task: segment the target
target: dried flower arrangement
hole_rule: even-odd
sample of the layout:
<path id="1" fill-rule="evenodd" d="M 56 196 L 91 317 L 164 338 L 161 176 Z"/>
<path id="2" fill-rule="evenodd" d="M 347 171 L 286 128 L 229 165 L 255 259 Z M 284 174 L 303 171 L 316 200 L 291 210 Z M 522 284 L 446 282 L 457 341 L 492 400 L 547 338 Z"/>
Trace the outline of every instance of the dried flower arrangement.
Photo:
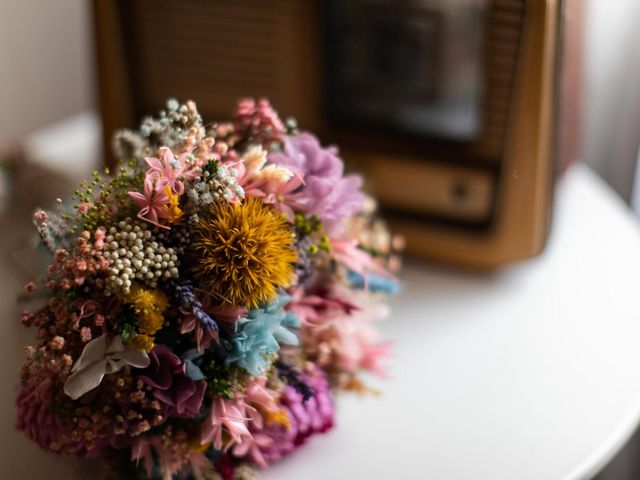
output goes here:
<path id="1" fill-rule="evenodd" d="M 266 100 L 243 99 L 231 122 L 204 125 L 194 103 L 169 100 L 158 116 L 144 119 L 138 131 L 118 131 L 113 145 L 122 165 L 113 174 L 97 172 L 75 192 L 73 205 L 34 213 L 34 222 L 42 242 L 52 254 L 45 279 L 27 284 L 27 291 L 45 293 L 46 305 L 22 315 L 22 323 L 37 330 L 37 341 L 27 348 L 18 397 L 18 428 L 46 450 L 104 460 L 130 478 L 243 479 L 297 448 L 309 437 L 334 426 L 334 392 L 343 389 L 362 389 L 361 370 L 382 374 L 389 344 L 379 341 L 373 322 L 385 315 L 384 297 L 396 291 L 397 244 L 376 215 L 373 201 L 361 191 L 361 177 L 346 173 L 336 148 L 323 148 L 312 134 L 300 131 L 293 120 L 284 123 Z"/>

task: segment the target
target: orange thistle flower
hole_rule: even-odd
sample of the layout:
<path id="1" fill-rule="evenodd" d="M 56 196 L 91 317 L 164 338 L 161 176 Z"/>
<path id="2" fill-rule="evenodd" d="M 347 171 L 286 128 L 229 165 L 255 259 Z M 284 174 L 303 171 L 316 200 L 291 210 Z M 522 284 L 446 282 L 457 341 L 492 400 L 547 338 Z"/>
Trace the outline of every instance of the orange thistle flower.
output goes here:
<path id="1" fill-rule="evenodd" d="M 279 289 L 289 286 L 294 277 L 294 265 L 298 257 L 292 246 L 295 238 L 291 227 L 280 213 L 266 205 L 256 198 L 250 198 L 242 204 L 231 204 L 220 202 L 214 204 L 202 218 L 197 226 L 199 237 L 194 241 L 192 273 L 197 280 L 215 296 L 235 306 L 255 308 L 276 298 Z"/>

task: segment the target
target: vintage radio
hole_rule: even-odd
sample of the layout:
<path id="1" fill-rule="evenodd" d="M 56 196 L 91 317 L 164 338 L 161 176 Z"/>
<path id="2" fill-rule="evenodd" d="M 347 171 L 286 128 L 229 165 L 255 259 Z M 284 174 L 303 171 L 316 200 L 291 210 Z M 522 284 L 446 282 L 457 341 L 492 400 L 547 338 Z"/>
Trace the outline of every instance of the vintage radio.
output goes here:
<path id="1" fill-rule="evenodd" d="M 269 97 L 282 115 L 294 115 L 301 125 L 320 133 L 323 143 L 340 143 L 344 158 L 362 168 L 394 228 L 406 235 L 408 250 L 427 257 L 474 267 L 491 267 L 540 252 L 547 236 L 554 171 L 554 143 L 561 6 L 557 0 L 180 0 L 94 0 L 101 100 L 105 132 L 136 123 L 144 112 L 157 110 L 169 96 L 194 99 L 206 118 L 226 117 L 241 96 Z"/>

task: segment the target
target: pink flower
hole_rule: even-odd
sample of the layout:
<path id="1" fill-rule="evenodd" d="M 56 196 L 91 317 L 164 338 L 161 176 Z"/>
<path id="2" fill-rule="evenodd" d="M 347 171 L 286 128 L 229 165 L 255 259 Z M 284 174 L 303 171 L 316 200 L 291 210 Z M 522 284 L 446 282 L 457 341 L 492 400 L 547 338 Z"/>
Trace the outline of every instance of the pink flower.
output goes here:
<path id="1" fill-rule="evenodd" d="M 136 438 L 131 448 L 131 461 L 142 462 L 147 474 L 148 478 L 152 478 L 153 471 L 156 464 L 159 466 L 164 479 L 173 478 L 178 474 L 191 471 L 195 476 L 195 478 L 214 478 L 213 466 L 204 453 L 194 450 L 185 453 L 179 450 L 171 448 L 171 444 L 167 444 L 160 435 L 153 436 L 141 436 Z M 154 450 L 158 460 L 157 464 L 154 458 Z"/>
<path id="2" fill-rule="evenodd" d="M 266 146 L 273 142 L 281 141 L 284 134 L 285 128 L 277 113 L 273 108 L 268 100 L 263 98 L 257 102 L 251 98 L 244 98 L 239 101 L 234 119 L 234 126 L 237 132 L 253 141 L 259 142 Z"/>
<path id="3" fill-rule="evenodd" d="M 246 404 L 240 400 L 232 400 L 219 397 L 215 397 L 208 416 L 204 423 L 202 433 L 201 444 L 212 442 L 215 449 L 220 450 L 226 450 L 237 443 L 241 443 L 245 437 L 252 437 L 247 427 L 248 418 L 246 415 Z M 227 434 L 228 438 L 225 443 L 223 441 L 223 431 Z"/>
<path id="4" fill-rule="evenodd" d="M 100 250 L 104 248 L 104 239 L 106 235 L 106 230 L 104 227 L 101 227 L 97 228 L 94 235 L 95 237 L 94 245 L 97 250 Z"/>
<path id="5" fill-rule="evenodd" d="M 363 275 L 366 273 L 374 273 L 385 276 L 390 276 L 374 259 L 370 254 L 358 247 L 358 242 L 354 239 L 345 239 L 343 240 L 331 239 L 330 243 L 332 255 L 337 261 L 358 274 Z"/>
<path id="6" fill-rule="evenodd" d="M 186 316 L 185 316 L 180 327 L 180 333 L 183 334 L 193 332 L 195 337 L 197 350 L 207 349 L 213 342 L 217 340 L 217 335 L 215 331 L 204 328 L 199 320 L 192 314 L 190 313 Z"/>
<path id="7" fill-rule="evenodd" d="M 264 203 L 272 205 L 287 215 L 289 220 L 293 220 L 294 211 L 305 211 L 304 199 L 299 191 L 304 184 L 303 175 L 295 168 L 267 163 L 267 152 L 260 147 L 252 147 L 236 164 L 232 165 L 238 172 L 236 176 L 237 182 L 244 190 L 246 197 L 252 196 L 261 198 Z"/>
<path id="8" fill-rule="evenodd" d="M 263 422 L 263 418 L 258 409 L 262 412 L 267 413 L 276 413 L 279 409 L 276 403 L 278 397 L 276 392 L 266 387 L 267 378 L 264 376 L 260 376 L 249 382 L 246 387 L 244 394 L 244 402 L 251 407 L 247 408 L 252 423 L 262 428 Z"/>
<path id="9" fill-rule="evenodd" d="M 265 467 L 270 463 L 281 458 L 294 450 L 305 442 L 311 436 L 317 433 L 323 433 L 331 429 L 334 423 L 334 406 L 330 388 L 325 374 L 316 366 L 301 377 L 314 391 L 313 397 L 305 401 L 302 395 L 296 391 L 294 387 L 287 385 L 283 391 L 279 404 L 287 418 L 287 424 L 270 423 L 263 428 L 253 424 L 250 429 L 254 439 L 251 445 L 234 447 L 233 454 L 240 456 L 246 455 L 246 458 L 261 467 Z"/>
<path id="10" fill-rule="evenodd" d="M 233 454 L 239 457 L 249 456 L 255 463 L 264 468 L 268 465 L 266 460 L 261 452 L 263 448 L 267 448 L 274 440 L 259 431 L 264 428 L 265 424 L 263 414 L 278 413 L 281 408 L 276 402 L 278 395 L 275 391 L 271 390 L 266 387 L 267 377 L 261 376 L 250 382 L 248 384 L 244 393 L 249 417 L 249 425 L 252 431 L 252 436 L 247 436 L 243 437 L 242 441 L 233 446 Z"/>
<path id="11" fill-rule="evenodd" d="M 93 203 L 91 202 L 83 202 L 79 204 L 78 204 L 76 208 L 80 214 L 84 214 L 88 213 L 91 208 L 92 206 L 93 208 Z"/>
<path id="12" fill-rule="evenodd" d="M 250 440 L 246 440 L 242 443 L 233 447 L 233 455 L 241 458 L 246 457 L 248 458 L 257 465 L 262 468 L 268 467 L 268 461 L 263 452 L 263 451 L 268 449 L 274 441 L 274 439 L 268 435 L 259 431 L 254 431 Z"/>
<path id="13" fill-rule="evenodd" d="M 366 292 L 352 290 L 346 287 L 335 285 L 330 291 L 320 292 L 315 296 L 305 297 L 298 295 L 287 308 L 301 315 L 302 326 L 300 333 L 305 351 L 321 365 L 349 373 L 355 374 L 361 369 L 365 369 L 381 376 L 385 375 L 384 361 L 390 353 L 390 343 L 379 343 L 378 333 L 374 326 L 374 322 L 384 317 L 387 312 L 383 306 L 366 302 Z"/>
<path id="14" fill-rule="evenodd" d="M 65 339 L 63 337 L 59 336 L 55 336 L 49 343 L 50 347 L 54 350 L 60 351 L 63 348 L 65 343 Z"/>
<path id="15" fill-rule="evenodd" d="M 263 202 L 272 205 L 279 210 L 287 215 L 289 220 L 293 221 L 295 211 L 302 211 L 300 200 L 302 194 L 297 191 L 304 182 L 300 175 L 295 175 L 285 183 L 272 181 L 266 181 L 259 187 L 264 193 Z"/>
<path id="16" fill-rule="evenodd" d="M 217 321 L 221 327 L 225 328 L 227 331 L 232 332 L 236 321 L 247 314 L 247 309 L 243 307 L 233 307 L 222 305 L 214 304 L 210 295 L 197 296 L 202 304 L 203 310 Z M 181 334 L 193 332 L 196 342 L 196 348 L 199 350 L 208 348 L 213 342 L 217 340 L 217 332 L 204 328 L 201 323 L 192 312 L 181 309 L 181 313 L 184 315 L 180 330 Z"/>
<path id="17" fill-rule="evenodd" d="M 86 343 L 90 341 L 92 337 L 92 333 L 90 328 L 88 327 L 82 327 L 80 331 L 81 338 L 82 342 Z"/>
<path id="18" fill-rule="evenodd" d="M 41 224 L 45 223 L 47 221 L 48 217 L 47 213 L 43 210 L 38 210 L 33 214 L 33 218 L 36 223 Z"/>
<path id="19" fill-rule="evenodd" d="M 161 147 L 160 150 L 162 158 L 148 157 L 145 160 L 149 167 L 146 177 L 154 181 L 157 190 L 162 190 L 168 185 L 174 193 L 180 196 L 184 193 L 184 184 L 182 180 L 187 171 L 188 166 L 186 160 L 190 152 L 182 153 L 177 159 L 168 147 Z M 194 173 L 189 172 L 189 177 Z"/>
<path id="20" fill-rule="evenodd" d="M 169 229 L 169 227 L 160 224 L 158 220 L 168 218 L 168 206 L 170 202 L 169 194 L 163 189 L 155 191 L 153 179 L 148 175 L 144 182 L 144 193 L 134 192 L 127 192 L 132 199 L 140 208 L 137 217 L 161 228 Z"/>
<path id="21" fill-rule="evenodd" d="M 304 287 L 296 287 L 290 294 L 293 300 L 284 308 L 294 313 L 303 327 L 309 327 L 320 326 L 328 319 L 337 314 L 348 314 L 352 311 L 359 308 L 345 300 L 326 297 L 327 292 L 315 292 L 307 295 Z"/>

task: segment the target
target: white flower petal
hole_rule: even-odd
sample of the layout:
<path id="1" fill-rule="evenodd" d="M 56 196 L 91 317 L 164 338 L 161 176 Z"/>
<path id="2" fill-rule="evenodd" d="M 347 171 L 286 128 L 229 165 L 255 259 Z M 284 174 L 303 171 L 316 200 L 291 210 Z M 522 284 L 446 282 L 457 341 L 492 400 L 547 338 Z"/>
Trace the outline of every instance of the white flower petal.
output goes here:
<path id="1" fill-rule="evenodd" d="M 121 336 L 114 336 L 106 350 L 106 354 L 111 354 L 121 352 L 125 350 L 125 347 Z"/>
<path id="2" fill-rule="evenodd" d="M 97 387 L 101 382 L 106 372 L 107 363 L 106 359 L 101 361 L 96 362 L 70 375 L 64 385 L 64 392 L 74 400 Z"/>
<path id="3" fill-rule="evenodd" d="M 146 352 L 133 350 L 126 348 L 120 336 L 114 337 L 108 345 L 106 335 L 102 335 L 88 343 L 85 347 L 81 355 L 72 368 L 72 373 L 64 384 L 64 392 L 74 400 L 100 385 L 105 374 L 111 374 L 117 372 L 127 365 L 142 369 L 149 365 L 150 360 Z"/>
<path id="4" fill-rule="evenodd" d="M 113 355 L 112 358 L 123 361 L 127 364 L 133 367 L 138 368 L 145 368 L 149 366 L 150 360 L 147 352 L 130 349 L 126 349 Z"/>
<path id="5" fill-rule="evenodd" d="M 82 353 L 72 368 L 72 372 L 76 372 L 85 368 L 96 362 L 100 361 L 105 357 L 107 346 L 107 338 L 105 334 L 90 341 L 85 347 Z"/>

